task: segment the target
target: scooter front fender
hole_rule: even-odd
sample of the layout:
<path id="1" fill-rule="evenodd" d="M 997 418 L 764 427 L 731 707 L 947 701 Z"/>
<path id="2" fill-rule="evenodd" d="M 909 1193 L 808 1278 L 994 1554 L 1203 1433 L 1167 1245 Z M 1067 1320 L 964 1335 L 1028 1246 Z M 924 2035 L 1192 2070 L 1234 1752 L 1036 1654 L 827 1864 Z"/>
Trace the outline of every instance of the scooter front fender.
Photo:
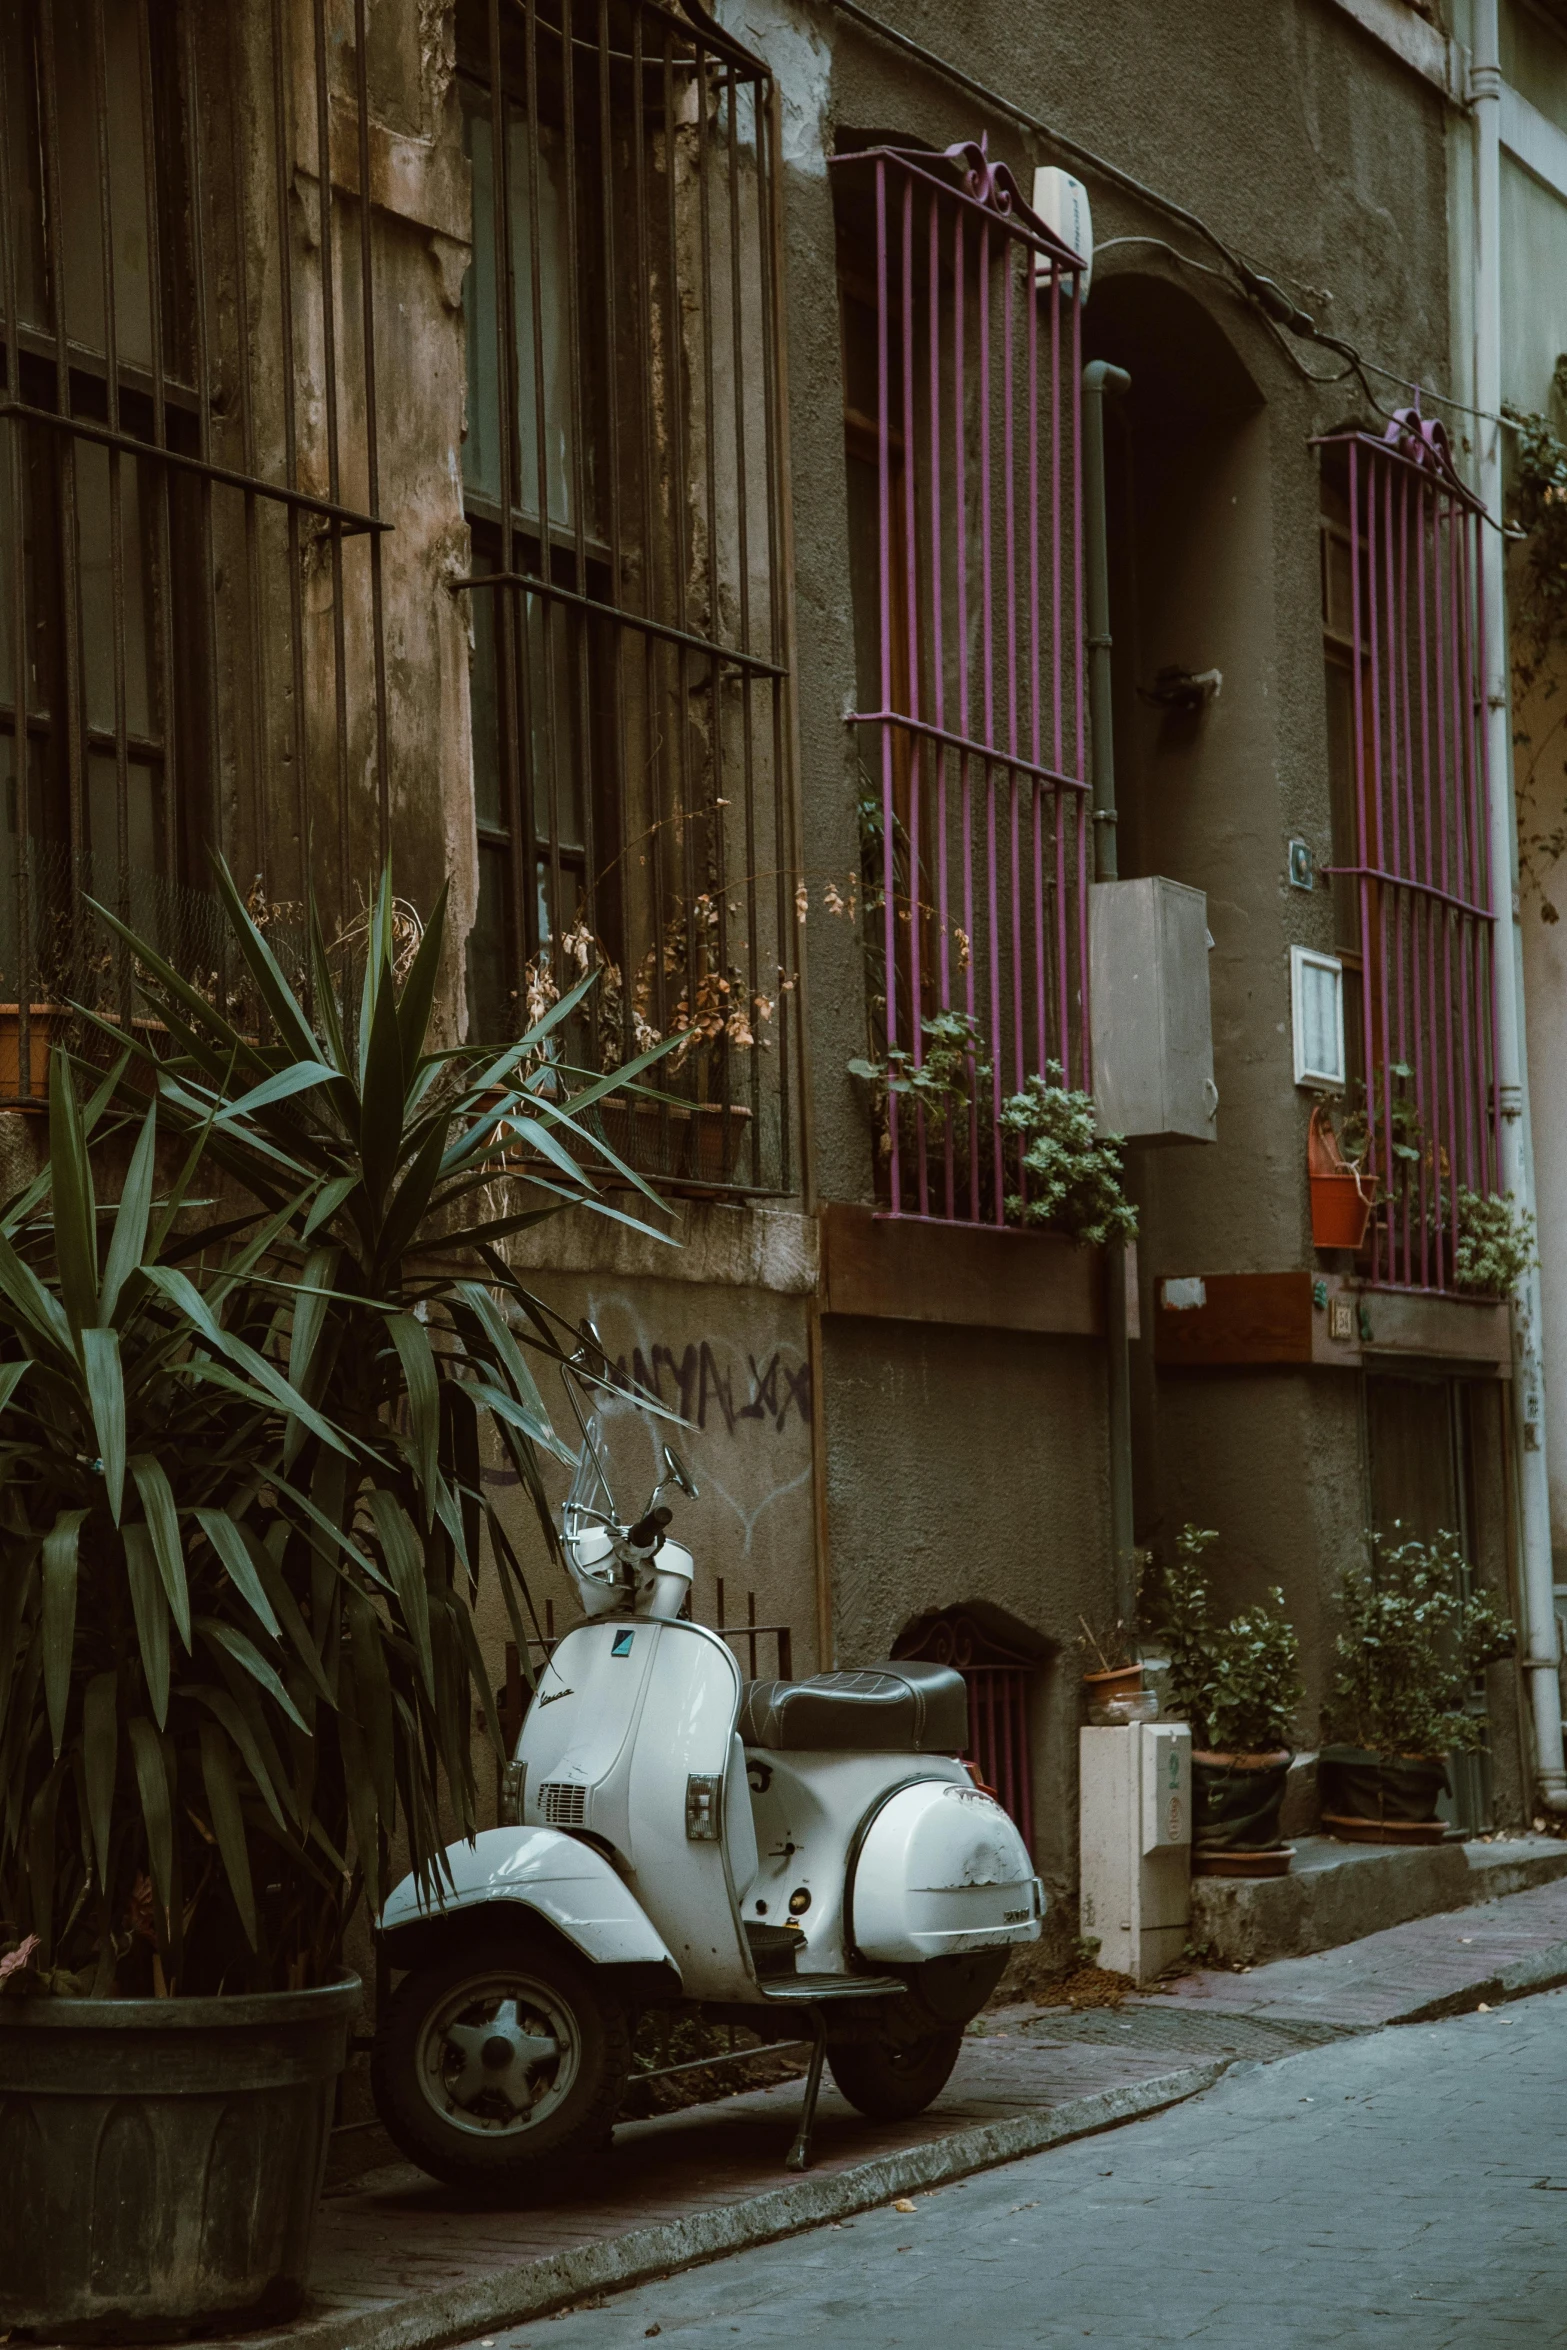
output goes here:
<path id="1" fill-rule="evenodd" d="M 519 1907 L 535 1912 L 595 1965 L 659 1967 L 669 1970 L 672 1990 L 680 1985 L 679 1971 L 661 1936 L 609 1862 L 592 1847 L 560 1831 L 539 1827 L 504 1827 L 481 1831 L 473 1841 L 450 1844 L 445 1855 L 451 1881 L 424 1900 L 414 1875 L 407 1876 L 390 1894 L 376 1926 L 382 1952 L 394 1967 L 423 1962 L 437 1939 L 475 1923 L 478 1912 Z"/>

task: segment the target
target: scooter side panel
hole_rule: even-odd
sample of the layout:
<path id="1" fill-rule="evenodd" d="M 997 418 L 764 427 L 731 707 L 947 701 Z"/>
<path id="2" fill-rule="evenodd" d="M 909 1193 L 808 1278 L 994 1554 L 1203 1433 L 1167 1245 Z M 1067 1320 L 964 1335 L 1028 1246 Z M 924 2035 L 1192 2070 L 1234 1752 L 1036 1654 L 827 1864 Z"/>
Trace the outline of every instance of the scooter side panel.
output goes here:
<path id="1" fill-rule="evenodd" d="M 600 1964 L 655 1963 L 678 1968 L 672 1954 L 627 1886 L 603 1856 L 581 1841 L 550 1829 L 505 1827 L 481 1831 L 472 1844 L 454 1844 L 446 1852 L 454 1883 L 427 1904 L 421 1899 L 416 1877 L 408 1876 L 390 1894 L 377 1925 L 382 1937 L 393 1937 L 403 1926 L 450 1918 L 501 1901 L 516 1903 L 545 1917 L 590 1960 Z"/>
<path id="2" fill-rule="evenodd" d="M 938 1786 L 923 1783 L 892 1795 L 873 1821 L 858 1858 L 851 1895 L 854 1940 L 865 1958 L 893 1964 L 907 1964 L 1038 1940 L 1043 1900 L 1029 1855 L 1012 1820 L 988 1794 L 970 1784 Z"/>
<path id="3" fill-rule="evenodd" d="M 744 1900 L 744 1917 L 775 1926 L 795 1922 L 803 1931 L 800 1971 L 828 1973 L 848 1971 L 843 1944 L 842 1901 L 849 1850 L 868 1808 L 890 1789 L 916 1775 L 922 1783 L 972 1785 L 963 1765 L 945 1758 L 894 1753 L 779 1752 L 754 1748 L 746 1753 L 760 1866 Z M 803 1896 L 804 1908 L 790 1909 Z"/>

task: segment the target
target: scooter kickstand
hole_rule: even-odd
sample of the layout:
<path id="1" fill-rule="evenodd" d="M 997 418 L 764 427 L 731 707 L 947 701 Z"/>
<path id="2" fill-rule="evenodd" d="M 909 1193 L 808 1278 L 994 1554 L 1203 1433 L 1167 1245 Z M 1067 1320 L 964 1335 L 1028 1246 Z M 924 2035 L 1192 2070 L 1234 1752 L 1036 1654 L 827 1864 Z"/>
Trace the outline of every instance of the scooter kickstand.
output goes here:
<path id="1" fill-rule="evenodd" d="M 810 2166 L 814 2123 L 821 2084 L 826 2043 L 825 2024 L 821 2011 L 817 2008 L 812 2015 L 814 2042 L 807 2072 L 802 2112 L 796 2137 L 786 2158 L 786 2170 L 802 2173 Z"/>

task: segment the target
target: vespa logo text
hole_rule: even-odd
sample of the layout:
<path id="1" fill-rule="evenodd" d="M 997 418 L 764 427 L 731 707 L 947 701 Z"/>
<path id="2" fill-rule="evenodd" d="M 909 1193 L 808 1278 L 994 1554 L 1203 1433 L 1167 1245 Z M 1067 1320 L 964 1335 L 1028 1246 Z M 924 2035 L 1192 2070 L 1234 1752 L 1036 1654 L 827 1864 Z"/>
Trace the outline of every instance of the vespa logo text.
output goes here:
<path id="1" fill-rule="evenodd" d="M 546 1706 L 561 1699 L 575 1694 L 574 1690 L 569 1687 L 565 1687 L 539 1696 L 538 1702 L 541 1707 Z"/>

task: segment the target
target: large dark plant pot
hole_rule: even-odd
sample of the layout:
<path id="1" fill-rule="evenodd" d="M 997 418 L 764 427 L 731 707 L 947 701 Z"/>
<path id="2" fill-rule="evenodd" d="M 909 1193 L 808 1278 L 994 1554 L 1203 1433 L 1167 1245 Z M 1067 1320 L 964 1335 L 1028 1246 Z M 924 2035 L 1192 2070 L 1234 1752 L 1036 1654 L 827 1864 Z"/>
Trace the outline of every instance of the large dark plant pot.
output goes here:
<path id="1" fill-rule="evenodd" d="M 1242 1856 L 1275 1856 L 1282 1851 L 1280 1820 L 1291 1758 L 1287 1749 L 1269 1753 L 1193 1752 L 1193 1868 L 1205 1874 L 1205 1865 L 1225 1856 L 1227 1864 L 1220 1873 L 1283 1873 L 1273 1859 L 1253 1872 L 1239 1866 Z"/>
<path id="2" fill-rule="evenodd" d="M 351 1980 L 322 1990 L 255 1996 L 129 2001 L 0 1996 L 0 2328 L 28 2328 L 47 2340 L 151 2340 L 236 2321 L 286 2319 L 302 2301 L 338 2074 L 361 1985 Z"/>
<path id="3" fill-rule="evenodd" d="M 1449 1786 L 1446 1763 L 1442 1758 L 1394 1757 L 1341 1745 L 1324 1746 L 1318 1761 L 1318 1788 L 1323 1825 L 1342 1840 L 1393 1842 L 1437 1842 L 1445 1835 L 1445 1826 L 1437 1817 L 1437 1802 Z"/>

